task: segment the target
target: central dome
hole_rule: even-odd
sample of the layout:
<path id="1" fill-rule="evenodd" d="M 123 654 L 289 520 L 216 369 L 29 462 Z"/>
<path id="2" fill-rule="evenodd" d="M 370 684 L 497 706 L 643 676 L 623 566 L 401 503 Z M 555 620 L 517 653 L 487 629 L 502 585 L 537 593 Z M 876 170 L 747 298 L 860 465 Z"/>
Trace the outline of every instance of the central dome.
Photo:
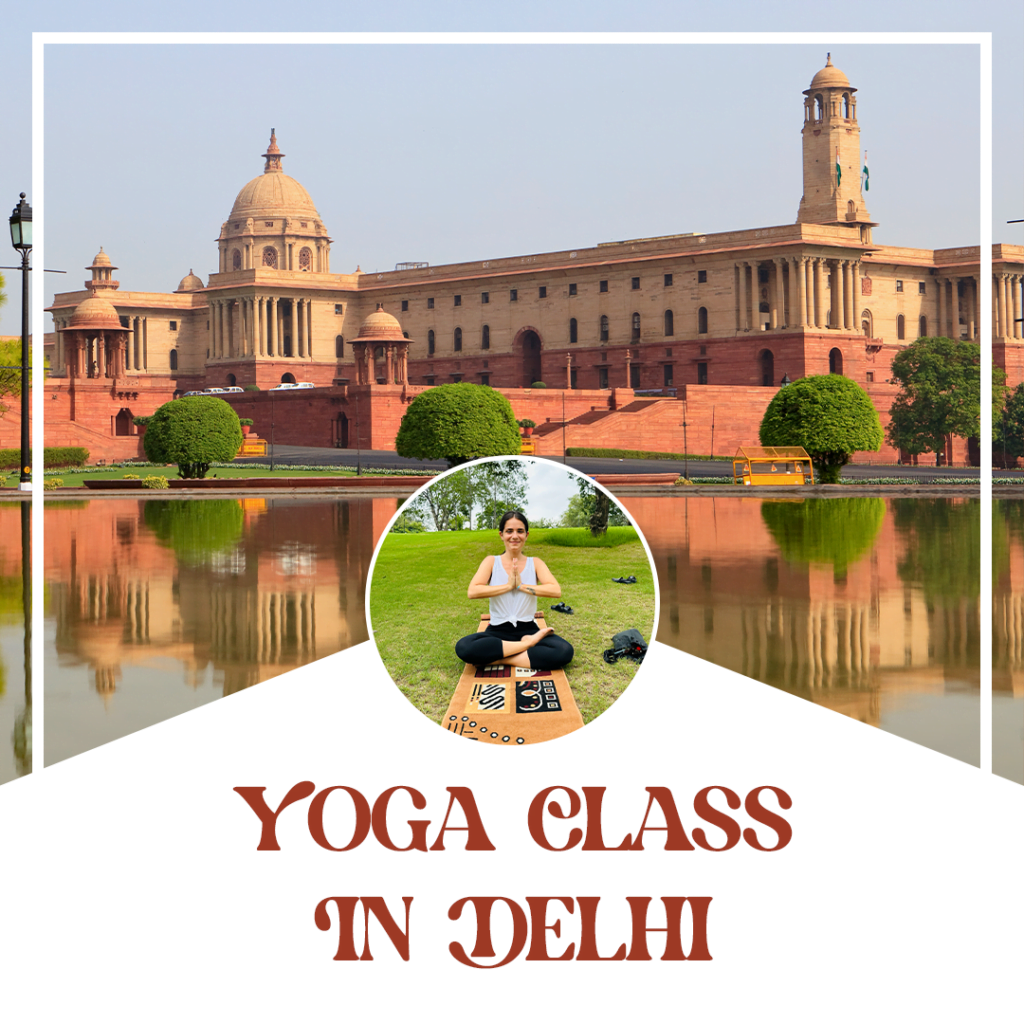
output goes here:
<path id="1" fill-rule="evenodd" d="M 263 174 L 251 180 L 240 190 L 235 200 L 228 221 L 237 221 L 280 218 L 291 218 L 319 220 L 319 215 L 313 202 L 305 188 L 297 181 L 284 173 L 281 166 L 282 154 L 277 145 L 276 134 L 272 132 L 270 143 L 264 157 L 266 164 Z"/>

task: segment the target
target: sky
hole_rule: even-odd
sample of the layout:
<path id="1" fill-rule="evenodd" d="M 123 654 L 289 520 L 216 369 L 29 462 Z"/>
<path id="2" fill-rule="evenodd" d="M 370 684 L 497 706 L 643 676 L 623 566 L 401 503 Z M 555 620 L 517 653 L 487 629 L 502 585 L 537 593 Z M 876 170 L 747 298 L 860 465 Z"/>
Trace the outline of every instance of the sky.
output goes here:
<path id="1" fill-rule="evenodd" d="M 714 11 L 684 3 L 501 4 L 306 3 L 299 18 L 275 3 L 177 3 L 171 11 L 148 11 L 114 0 L 100 8 L 45 2 L 4 16 L 8 50 L 7 154 L 0 175 L 11 208 L 24 189 L 44 220 L 46 266 L 68 275 L 44 274 L 42 299 L 82 287 L 88 263 L 103 244 L 124 290 L 172 291 L 190 268 L 205 279 L 217 264 L 215 239 L 240 187 L 260 173 L 271 126 L 276 128 L 286 171 L 307 187 L 333 239 L 331 258 L 334 272 L 389 270 L 399 261 L 453 262 L 589 246 L 602 241 L 691 231 L 714 232 L 794 222 L 801 191 L 800 138 L 802 92 L 829 52 L 857 89 L 861 144 L 870 156 L 872 187 L 867 199 L 878 243 L 932 248 L 977 244 L 979 231 L 978 47 L 835 39 L 835 31 L 994 31 L 993 219 L 995 240 L 1024 244 L 1024 229 L 1004 222 L 1022 215 L 1021 173 L 1024 157 L 1020 48 L 1024 15 L 1016 3 L 860 3 L 854 8 L 815 12 L 815 25 L 805 4 L 733 2 Z M 295 45 L 286 34 L 295 31 L 447 31 L 815 31 L 812 42 L 670 46 L 503 43 L 499 45 Z M 231 31 L 240 28 L 276 32 L 271 45 L 198 45 L 177 34 L 154 45 L 48 44 L 42 73 L 44 198 L 41 204 L 31 195 L 30 31 Z M 8 304 L 0 310 L 0 335 L 21 329 L 17 272 L 7 272 Z"/>

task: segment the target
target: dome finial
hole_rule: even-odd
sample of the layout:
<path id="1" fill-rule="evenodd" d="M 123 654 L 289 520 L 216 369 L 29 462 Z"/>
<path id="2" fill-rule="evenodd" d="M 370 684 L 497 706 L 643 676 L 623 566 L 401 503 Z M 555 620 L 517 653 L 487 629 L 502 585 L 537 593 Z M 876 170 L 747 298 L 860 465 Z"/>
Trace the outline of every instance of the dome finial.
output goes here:
<path id="1" fill-rule="evenodd" d="M 266 161 L 264 173 L 283 172 L 281 161 L 284 156 L 280 151 L 276 138 L 276 131 L 272 127 L 270 141 L 267 151 L 263 156 Z"/>
<path id="2" fill-rule="evenodd" d="M 827 58 L 826 65 L 827 67 L 831 67 L 832 65 L 830 52 L 827 52 Z"/>

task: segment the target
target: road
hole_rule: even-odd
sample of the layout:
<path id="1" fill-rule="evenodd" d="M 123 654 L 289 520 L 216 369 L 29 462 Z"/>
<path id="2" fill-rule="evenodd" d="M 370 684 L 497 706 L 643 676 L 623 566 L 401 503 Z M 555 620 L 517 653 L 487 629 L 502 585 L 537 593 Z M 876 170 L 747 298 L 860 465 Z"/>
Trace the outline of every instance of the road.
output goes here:
<path id="1" fill-rule="evenodd" d="M 404 469 L 411 473 L 438 472 L 448 468 L 444 460 L 424 461 L 402 458 L 392 451 L 357 451 L 349 449 L 322 448 L 276 445 L 273 464 L 284 466 L 308 465 L 327 466 L 356 466 L 357 462 L 364 468 Z M 566 460 L 568 465 L 588 475 L 616 473 L 656 473 L 675 472 L 695 477 L 731 478 L 732 468 L 729 462 L 682 461 L 672 460 L 623 460 L 611 458 L 584 458 L 570 457 Z M 860 480 L 887 477 L 926 482 L 932 480 L 951 477 L 972 481 L 979 480 L 979 469 L 970 467 L 905 466 L 856 464 L 845 467 L 842 474 L 845 479 Z M 254 463 L 265 464 L 269 459 L 236 459 L 237 464 Z"/>

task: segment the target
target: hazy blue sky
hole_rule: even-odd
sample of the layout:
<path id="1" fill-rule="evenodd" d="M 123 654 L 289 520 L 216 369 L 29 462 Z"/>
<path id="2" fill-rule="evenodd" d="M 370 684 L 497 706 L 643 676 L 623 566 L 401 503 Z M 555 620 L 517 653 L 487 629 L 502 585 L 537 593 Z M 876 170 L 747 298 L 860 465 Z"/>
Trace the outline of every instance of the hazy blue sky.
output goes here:
<path id="1" fill-rule="evenodd" d="M 7 47 L 23 41 L 23 59 L 8 60 L 8 150 L 0 175 L 8 210 L 29 183 L 29 30 L 273 30 L 432 30 L 821 31 L 822 38 L 806 45 L 642 46 L 526 46 L 64 45 L 46 48 L 46 266 L 69 270 L 68 276 L 45 275 L 44 295 L 82 286 L 86 265 L 102 243 L 112 257 L 124 290 L 172 290 L 191 267 L 205 279 L 216 263 L 215 239 L 239 188 L 260 172 L 269 129 L 276 126 L 286 171 L 307 187 L 333 238 L 332 270 L 384 270 L 403 260 L 446 262 L 584 246 L 614 239 L 688 231 L 708 232 L 793 222 L 800 196 L 801 93 L 829 50 L 858 91 L 858 116 L 873 175 L 868 204 L 881 243 L 930 247 L 975 244 L 978 236 L 978 52 L 976 47 L 838 42 L 824 33 L 851 30 L 995 30 L 994 230 L 996 239 L 1021 243 L 1024 232 L 1003 222 L 1021 215 L 1024 156 L 1020 48 L 1024 18 L 1017 3 L 860 3 L 841 10 L 816 11 L 802 3 L 731 3 L 712 10 L 685 4 L 458 4 L 355 4 L 177 3 L 172 12 L 149 12 L 115 0 L 100 9 L 52 3 L 5 17 Z M 16 274 L 7 274 L 10 300 L 0 319 L 0 334 L 19 330 Z"/>

